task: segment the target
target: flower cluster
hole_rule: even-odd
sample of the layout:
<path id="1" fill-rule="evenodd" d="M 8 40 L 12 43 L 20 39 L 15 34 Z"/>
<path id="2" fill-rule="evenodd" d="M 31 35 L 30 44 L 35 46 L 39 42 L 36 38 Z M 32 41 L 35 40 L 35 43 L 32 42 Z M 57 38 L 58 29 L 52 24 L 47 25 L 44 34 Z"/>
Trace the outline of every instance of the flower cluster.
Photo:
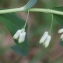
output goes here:
<path id="1" fill-rule="evenodd" d="M 63 33 L 63 29 L 63 28 L 59 30 L 58 33 Z M 63 42 L 63 34 L 60 36 L 60 38 Z"/>
<path id="2" fill-rule="evenodd" d="M 51 38 L 52 37 L 48 34 L 47 30 L 46 33 L 45 31 L 39 42 L 40 44 L 43 43 L 43 45 L 47 48 L 49 45 Z"/>
<path id="3" fill-rule="evenodd" d="M 18 39 L 18 42 L 21 43 L 25 40 L 26 33 L 24 28 L 23 27 L 20 31 L 20 29 L 15 33 L 13 37 L 14 39 Z"/>

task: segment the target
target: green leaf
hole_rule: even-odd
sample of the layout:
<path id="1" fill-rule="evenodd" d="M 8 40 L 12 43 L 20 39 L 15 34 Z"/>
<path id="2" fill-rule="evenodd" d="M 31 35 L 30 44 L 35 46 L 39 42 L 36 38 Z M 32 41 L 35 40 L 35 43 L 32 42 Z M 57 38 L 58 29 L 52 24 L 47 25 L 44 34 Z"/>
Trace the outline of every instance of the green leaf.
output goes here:
<path id="1" fill-rule="evenodd" d="M 0 15 L 0 22 L 1 22 L 7 27 L 10 32 L 12 36 L 16 33 L 16 31 L 22 28 L 23 28 L 23 27 L 25 23 L 25 21 L 21 19 L 14 14 L 2 14 L 4 15 Z M 16 49 L 16 48 L 22 51 L 19 52 L 23 51 L 21 52 L 24 54 L 23 52 L 26 52 L 23 50 L 28 50 L 27 41 L 27 37 L 25 37 L 25 41 L 22 43 L 18 43 L 18 40 L 14 40 L 15 42 L 19 47 L 16 46 L 12 47 L 15 52 L 19 51 L 17 50 Z M 27 4 L 21 8 L 25 9 L 24 10 L 28 9 L 32 7 L 36 4 L 37 0 L 29 0 Z M 26 36 L 27 36 L 27 35 L 26 34 Z"/>
<path id="2" fill-rule="evenodd" d="M 54 14 L 54 17 L 58 23 L 59 23 L 62 28 L 63 28 L 63 15 L 60 15 Z M 54 7 L 56 8 L 52 8 L 59 11 L 63 11 L 63 7 Z M 61 40 L 60 45 L 62 45 L 63 47 L 63 42 Z"/>
<path id="3" fill-rule="evenodd" d="M 23 27 L 25 23 L 25 21 L 17 16 L 15 15 L 17 14 L 12 13 L 10 14 L 4 14 L 0 15 L 0 22 L 1 22 L 7 27 L 10 32 L 12 36 L 16 33 L 16 31 L 22 28 L 23 28 Z M 25 50 L 28 49 L 27 41 L 27 37 L 26 37 L 24 42 L 20 43 L 18 43 L 18 40 L 14 40 L 17 45 L 21 48 Z"/>
<path id="4" fill-rule="evenodd" d="M 36 4 L 37 0 L 29 0 L 27 4 L 24 6 L 23 6 L 25 10 L 31 8 L 32 7 Z"/>
<path id="5" fill-rule="evenodd" d="M 63 16 L 61 15 L 54 15 L 54 17 L 58 23 L 59 23 L 62 28 L 63 26 Z"/>
<path id="6" fill-rule="evenodd" d="M 60 11 L 63 11 L 63 6 L 59 7 L 56 7 L 52 8 L 52 9 Z"/>
<path id="7" fill-rule="evenodd" d="M 25 56 L 28 55 L 28 50 L 25 50 L 21 48 L 17 45 L 13 46 L 12 47 L 12 48 L 14 51 L 15 52 L 18 54 Z"/>
<path id="8" fill-rule="evenodd" d="M 54 14 L 54 17 L 59 24 L 63 27 L 63 15 L 60 15 Z M 63 11 L 63 7 L 54 7 L 56 8 L 52 8 L 59 11 Z"/>

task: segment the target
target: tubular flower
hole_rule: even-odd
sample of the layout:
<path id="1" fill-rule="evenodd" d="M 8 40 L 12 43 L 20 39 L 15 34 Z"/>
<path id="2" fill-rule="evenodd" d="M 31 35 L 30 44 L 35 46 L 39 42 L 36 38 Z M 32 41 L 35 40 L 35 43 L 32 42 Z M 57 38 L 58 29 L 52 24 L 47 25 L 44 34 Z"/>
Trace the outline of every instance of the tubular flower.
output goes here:
<path id="1" fill-rule="evenodd" d="M 22 43 L 25 39 L 26 33 L 24 28 L 23 27 L 20 31 L 20 29 L 15 33 L 13 37 L 14 39 L 18 39 L 18 43 Z"/>
<path id="2" fill-rule="evenodd" d="M 19 36 L 18 42 L 20 43 L 24 41 L 25 39 L 26 32 L 22 32 Z"/>
<path id="3" fill-rule="evenodd" d="M 39 42 L 40 44 L 44 42 L 48 35 L 48 34 L 47 30 L 46 33 L 45 31 Z"/>
<path id="4" fill-rule="evenodd" d="M 47 48 L 49 45 L 51 38 L 51 36 L 48 36 L 43 45 Z"/>
<path id="5" fill-rule="evenodd" d="M 13 38 L 16 39 L 18 38 L 21 32 L 21 30 L 19 30 L 14 34 Z"/>
<path id="6" fill-rule="evenodd" d="M 43 45 L 47 48 L 49 45 L 51 38 L 51 37 L 48 33 L 47 31 L 46 31 L 41 38 L 39 42 L 40 44 L 43 43 Z"/>
<path id="7" fill-rule="evenodd" d="M 63 32 L 63 28 L 59 30 L 58 33 L 62 33 Z"/>
<path id="8" fill-rule="evenodd" d="M 63 42 L 63 33 L 60 37 L 60 40 L 61 38 Z"/>
<path id="9" fill-rule="evenodd" d="M 63 33 L 63 28 L 59 30 L 58 33 Z M 63 42 L 63 34 L 61 34 L 60 38 Z"/>

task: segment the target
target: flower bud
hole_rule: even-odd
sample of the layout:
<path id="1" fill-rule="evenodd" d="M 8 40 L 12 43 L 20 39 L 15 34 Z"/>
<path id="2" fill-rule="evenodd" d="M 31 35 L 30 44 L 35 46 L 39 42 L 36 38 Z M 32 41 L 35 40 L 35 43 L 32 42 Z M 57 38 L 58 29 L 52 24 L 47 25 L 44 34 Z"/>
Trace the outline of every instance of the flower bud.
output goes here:
<path id="1" fill-rule="evenodd" d="M 18 42 L 21 43 L 25 40 L 26 32 L 22 32 L 19 36 Z"/>
<path id="2" fill-rule="evenodd" d="M 60 40 L 61 38 L 63 42 L 63 33 L 60 37 Z"/>
<path id="3" fill-rule="evenodd" d="M 63 32 L 63 28 L 59 30 L 58 33 L 62 33 Z"/>
<path id="4" fill-rule="evenodd" d="M 43 43 L 48 36 L 48 32 L 46 31 L 41 38 L 39 42 L 40 44 Z"/>
<path id="5" fill-rule="evenodd" d="M 48 36 L 44 43 L 44 46 L 47 48 L 49 45 L 51 38 L 51 36 Z"/>
<path id="6" fill-rule="evenodd" d="M 18 38 L 21 32 L 21 30 L 19 30 L 14 34 L 13 38 L 16 39 Z"/>

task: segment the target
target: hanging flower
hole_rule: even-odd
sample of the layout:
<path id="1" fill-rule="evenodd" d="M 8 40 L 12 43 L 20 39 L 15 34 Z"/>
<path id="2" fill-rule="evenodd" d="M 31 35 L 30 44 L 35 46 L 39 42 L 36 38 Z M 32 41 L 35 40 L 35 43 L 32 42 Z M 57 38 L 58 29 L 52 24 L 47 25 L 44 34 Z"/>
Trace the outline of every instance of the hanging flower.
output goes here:
<path id="1" fill-rule="evenodd" d="M 20 31 L 20 29 L 15 33 L 13 37 L 14 39 L 18 39 L 19 44 L 20 43 L 24 42 L 26 34 L 25 29 L 23 27 Z"/>
<path id="2" fill-rule="evenodd" d="M 39 42 L 40 44 L 43 43 L 43 45 L 47 48 L 49 45 L 51 38 L 51 37 L 48 33 L 47 31 L 46 31 L 41 38 Z"/>
<path id="3" fill-rule="evenodd" d="M 58 33 L 63 33 L 63 28 L 59 30 Z M 60 38 L 63 42 L 63 34 L 61 34 Z"/>
<path id="4" fill-rule="evenodd" d="M 19 30 L 14 34 L 13 38 L 15 39 L 19 39 L 18 38 L 21 32 L 21 30 Z"/>
<path id="5" fill-rule="evenodd" d="M 59 30 L 58 33 L 62 33 L 63 32 L 63 28 Z"/>
<path id="6" fill-rule="evenodd" d="M 22 32 L 19 36 L 18 42 L 21 43 L 25 40 L 26 32 Z"/>
<path id="7" fill-rule="evenodd" d="M 60 40 L 61 38 L 63 42 L 63 33 L 60 37 Z"/>
<path id="8" fill-rule="evenodd" d="M 40 44 L 44 42 L 48 35 L 48 34 L 47 30 L 46 33 L 45 31 L 39 42 Z"/>
<path id="9" fill-rule="evenodd" d="M 48 36 L 45 41 L 43 45 L 47 48 L 49 45 L 51 38 L 52 37 L 48 35 Z"/>

